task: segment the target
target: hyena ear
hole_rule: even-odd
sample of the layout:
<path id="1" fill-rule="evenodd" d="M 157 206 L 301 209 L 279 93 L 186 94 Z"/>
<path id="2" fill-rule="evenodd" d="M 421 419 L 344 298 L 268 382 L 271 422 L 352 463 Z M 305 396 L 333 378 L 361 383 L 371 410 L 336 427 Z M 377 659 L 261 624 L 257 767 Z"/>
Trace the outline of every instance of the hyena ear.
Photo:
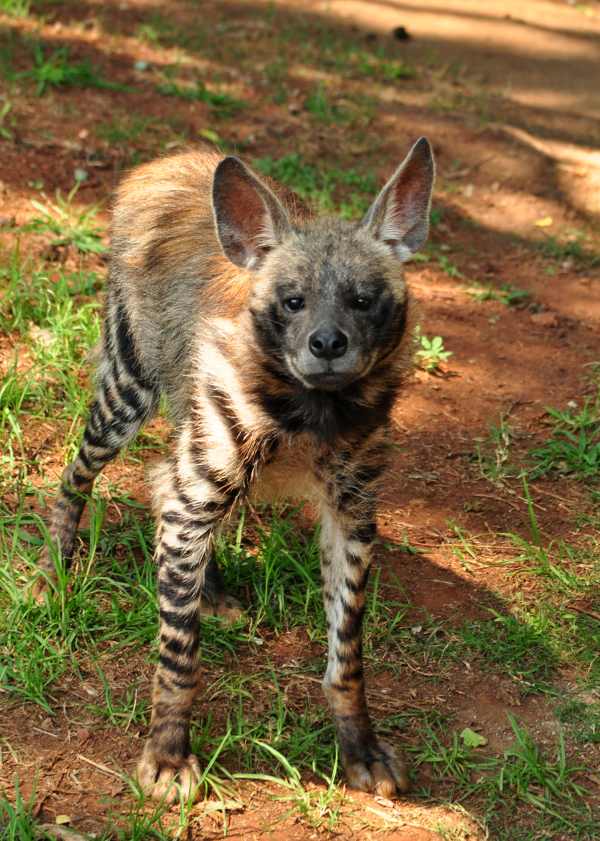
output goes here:
<path id="1" fill-rule="evenodd" d="M 250 269 L 257 269 L 268 251 L 278 244 L 291 226 L 285 210 L 271 190 L 246 167 L 237 157 L 228 156 L 219 163 L 214 173 L 212 193 L 213 210 L 217 234 L 225 256 L 236 265 Z"/>
<path id="2" fill-rule="evenodd" d="M 414 145 L 404 160 L 376 198 L 360 225 L 372 234 L 374 238 L 387 244 L 398 259 L 404 262 L 425 243 L 428 233 L 431 196 L 435 174 L 435 167 L 432 149 L 427 138 L 421 137 Z"/>

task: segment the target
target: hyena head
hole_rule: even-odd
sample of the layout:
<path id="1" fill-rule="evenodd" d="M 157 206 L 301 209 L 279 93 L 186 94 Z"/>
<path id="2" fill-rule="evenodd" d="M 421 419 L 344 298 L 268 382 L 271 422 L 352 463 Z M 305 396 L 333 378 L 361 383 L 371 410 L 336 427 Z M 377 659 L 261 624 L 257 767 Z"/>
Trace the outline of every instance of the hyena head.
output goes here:
<path id="1" fill-rule="evenodd" d="M 282 374 L 290 376 L 310 390 L 339 391 L 363 377 L 399 344 L 406 326 L 406 293 L 401 264 L 423 245 L 427 237 L 434 170 L 433 154 L 427 138 L 420 138 L 382 190 L 360 223 L 327 218 L 305 221 L 293 220 L 271 190 L 237 158 L 227 157 L 216 168 L 213 185 L 213 206 L 217 233 L 224 253 L 232 262 L 255 273 L 250 309 L 258 341 Z"/>

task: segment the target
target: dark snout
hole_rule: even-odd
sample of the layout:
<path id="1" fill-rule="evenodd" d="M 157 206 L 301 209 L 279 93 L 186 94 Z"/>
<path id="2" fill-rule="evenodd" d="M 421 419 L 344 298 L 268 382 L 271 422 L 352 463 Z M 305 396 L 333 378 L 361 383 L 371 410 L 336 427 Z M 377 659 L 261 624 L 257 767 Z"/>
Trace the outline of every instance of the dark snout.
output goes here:
<path id="1" fill-rule="evenodd" d="M 320 321 L 320 323 L 301 338 L 298 349 L 294 357 L 294 364 L 304 383 L 312 388 L 334 391 L 344 388 L 356 378 L 364 366 L 360 345 L 355 336 L 334 318 L 331 317 Z"/>
<path id="2" fill-rule="evenodd" d="M 330 325 L 326 325 L 314 331 L 309 337 L 308 341 L 310 352 L 318 359 L 331 360 L 336 359 L 342 356 L 346 353 L 348 346 L 348 336 L 335 326 Z"/>

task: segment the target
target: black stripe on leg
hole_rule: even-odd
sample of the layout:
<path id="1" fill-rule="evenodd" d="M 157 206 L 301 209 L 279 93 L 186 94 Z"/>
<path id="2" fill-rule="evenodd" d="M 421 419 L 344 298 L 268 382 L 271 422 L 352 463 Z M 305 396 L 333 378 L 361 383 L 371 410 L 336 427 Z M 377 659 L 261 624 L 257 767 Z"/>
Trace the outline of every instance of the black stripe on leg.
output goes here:
<path id="1" fill-rule="evenodd" d="M 357 527 L 350 533 L 349 538 L 351 540 L 366 544 L 370 544 L 375 540 L 376 534 L 376 524 L 373 522 L 368 522 Z"/>
<path id="2" fill-rule="evenodd" d="M 344 619 L 343 626 L 337 629 L 337 636 L 339 641 L 343 643 L 351 642 L 357 637 L 361 630 L 365 607 L 362 606 L 358 608 L 348 605 L 343 599 L 341 600 L 344 611 Z"/>
<path id="3" fill-rule="evenodd" d="M 159 656 L 159 662 L 162 667 L 170 672 L 180 676 L 183 675 L 188 676 L 195 671 L 196 665 L 193 659 L 188 660 L 188 662 L 182 662 L 169 656 L 163 652 Z"/>
<path id="4" fill-rule="evenodd" d="M 128 375 L 139 383 L 148 390 L 153 390 L 154 383 L 144 374 L 139 361 L 133 339 L 131 327 L 126 309 L 122 302 L 118 301 L 114 309 L 114 318 L 115 336 L 117 348 L 120 360 Z"/>
<path id="5" fill-rule="evenodd" d="M 238 448 L 243 444 L 247 436 L 245 432 L 241 427 L 241 424 L 228 395 L 215 385 L 210 383 L 207 390 L 209 398 L 217 410 L 224 424 L 230 432 Z"/>
<path id="6" fill-rule="evenodd" d="M 345 578 L 345 585 L 352 593 L 357 594 L 363 591 L 366 587 L 368 581 L 370 570 L 368 566 L 363 572 L 358 581 L 354 581 L 348 577 Z"/>

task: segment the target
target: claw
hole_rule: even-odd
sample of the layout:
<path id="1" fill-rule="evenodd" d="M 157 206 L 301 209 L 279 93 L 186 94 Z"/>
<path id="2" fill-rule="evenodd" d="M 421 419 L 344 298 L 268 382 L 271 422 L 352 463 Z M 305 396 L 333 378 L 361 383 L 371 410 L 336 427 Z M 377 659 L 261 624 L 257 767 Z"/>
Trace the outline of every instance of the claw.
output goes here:
<path id="1" fill-rule="evenodd" d="M 198 760 L 195 755 L 190 755 L 184 759 L 175 767 L 159 763 L 154 756 L 152 751 L 147 745 L 137 768 L 137 777 L 140 785 L 145 794 L 155 800 L 163 801 L 170 804 L 179 799 L 187 801 L 196 799 L 201 778 L 201 770 Z"/>
<path id="2" fill-rule="evenodd" d="M 368 745 L 366 750 L 361 751 L 362 757 L 346 764 L 345 771 L 348 782 L 351 787 L 361 790 L 375 793 L 388 799 L 392 798 L 399 792 L 406 792 L 409 787 L 408 773 L 405 764 L 395 754 L 391 746 L 384 742 L 377 741 Z"/>

